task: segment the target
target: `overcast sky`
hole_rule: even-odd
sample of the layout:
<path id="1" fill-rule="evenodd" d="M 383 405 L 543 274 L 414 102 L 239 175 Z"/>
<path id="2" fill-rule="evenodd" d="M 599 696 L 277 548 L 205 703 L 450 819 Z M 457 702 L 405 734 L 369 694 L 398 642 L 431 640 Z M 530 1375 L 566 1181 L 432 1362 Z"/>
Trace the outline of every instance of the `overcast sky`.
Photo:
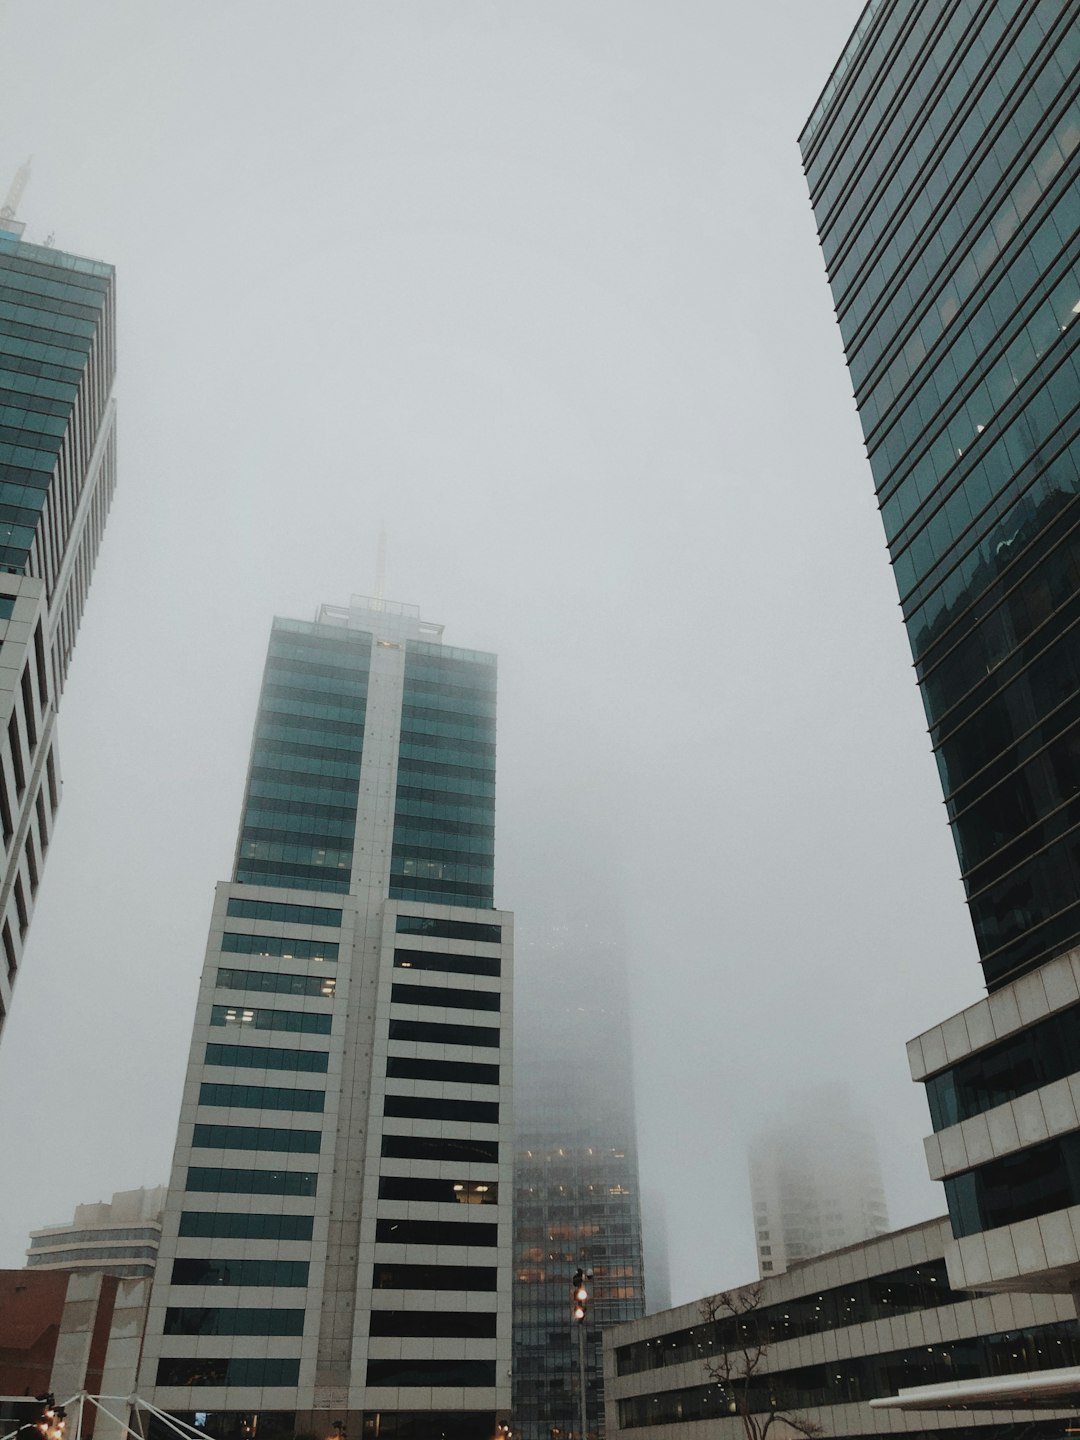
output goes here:
<path id="1" fill-rule="evenodd" d="M 625 936 L 633 989 L 643 1183 L 665 1194 L 676 1302 L 756 1274 L 744 1145 L 785 1089 L 846 1078 L 879 1132 L 893 1223 L 913 1223 L 945 1208 L 922 1162 L 925 1098 L 907 1076 L 904 1041 L 980 995 L 976 957 L 795 142 L 859 12 L 858 0 L 423 0 L 0 0 L 0 190 L 31 153 L 25 237 L 116 263 L 119 301 L 120 478 L 58 723 L 65 794 L 0 1059 L 0 1265 L 20 1266 L 29 1229 L 69 1218 L 75 1204 L 167 1178 L 214 881 L 228 877 L 270 617 L 304 616 L 372 589 L 379 526 L 388 532 L 387 594 L 446 624 L 446 641 L 500 653 L 497 899 L 532 934 L 587 911 L 591 926 Z"/>

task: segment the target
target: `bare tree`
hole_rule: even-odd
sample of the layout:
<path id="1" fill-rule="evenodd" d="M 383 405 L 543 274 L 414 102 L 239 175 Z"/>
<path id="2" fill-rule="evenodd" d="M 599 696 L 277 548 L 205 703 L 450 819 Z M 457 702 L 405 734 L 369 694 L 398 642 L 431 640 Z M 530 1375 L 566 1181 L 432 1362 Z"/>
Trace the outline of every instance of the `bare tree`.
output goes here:
<path id="1" fill-rule="evenodd" d="M 823 1434 L 822 1427 L 812 1421 L 780 1410 L 770 1387 L 766 1365 L 768 1342 L 764 1322 L 756 1313 L 762 1306 L 762 1286 L 752 1285 L 735 1291 L 721 1292 L 701 1302 L 701 1319 L 714 1327 L 718 1338 L 716 1353 L 704 1361 L 706 1371 L 722 1390 L 730 1414 L 740 1416 L 746 1440 L 766 1440 L 774 1426 L 778 1426 L 775 1438 L 801 1436 L 809 1440 Z"/>

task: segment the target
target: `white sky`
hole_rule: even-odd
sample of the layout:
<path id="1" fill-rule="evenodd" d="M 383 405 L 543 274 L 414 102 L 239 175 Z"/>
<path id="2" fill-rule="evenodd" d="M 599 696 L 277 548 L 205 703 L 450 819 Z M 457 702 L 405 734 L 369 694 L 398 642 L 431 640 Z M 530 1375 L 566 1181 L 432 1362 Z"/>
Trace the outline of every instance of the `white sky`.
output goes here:
<path id="1" fill-rule="evenodd" d="M 120 479 L 59 722 L 65 797 L 0 1058 L 0 1265 L 20 1266 L 29 1228 L 68 1219 L 75 1204 L 167 1177 L 213 883 L 229 874 L 268 623 L 372 588 L 378 527 L 389 531 L 388 594 L 447 624 L 447 642 L 499 651 L 501 665 L 497 898 L 534 934 L 588 908 L 591 926 L 625 933 L 633 982 L 643 1182 L 666 1195 L 675 1301 L 754 1276 L 745 1138 L 785 1089 L 846 1078 L 879 1132 L 894 1223 L 912 1223 L 944 1209 L 922 1163 L 925 1100 L 908 1078 L 903 1042 L 979 996 L 979 972 L 796 148 L 796 137 L 858 15 L 858 0 L 793 0 L 752 7 L 726 0 L 289 0 L 0 0 L 0 188 L 32 152 L 26 235 L 118 265 Z"/>

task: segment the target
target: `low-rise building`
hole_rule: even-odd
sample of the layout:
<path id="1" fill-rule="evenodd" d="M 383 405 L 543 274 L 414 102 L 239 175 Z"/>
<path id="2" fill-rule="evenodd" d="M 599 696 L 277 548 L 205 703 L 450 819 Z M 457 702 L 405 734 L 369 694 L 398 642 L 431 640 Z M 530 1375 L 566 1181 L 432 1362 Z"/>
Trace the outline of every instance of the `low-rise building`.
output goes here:
<path id="1" fill-rule="evenodd" d="M 947 1434 L 955 1440 L 1008 1437 L 1041 1440 L 1060 1435 L 1080 1400 L 1080 1326 L 1070 1297 L 1052 1294 L 978 1294 L 951 1289 L 944 1257 L 952 1238 L 948 1219 L 938 1219 L 824 1255 L 730 1293 L 731 1308 L 695 1302 L 626 1324 L 604 1336 L 608 1438 L 648 1430 L 650 1440 L 744 1440 L 773 1415 L 792 1417 L 810 1433 L 854 1437 L 891 1433 Z M 1008 1410 L 1005 1379 L 1071 1370 L 1058 1400 L 1033 1420 L 1030 1405 Z M 959 1388 L 954 1403 L 963 1416 L 944 1409 L 922 1414 L 870 1404 L 943 1382 Z M 982 1408 L 996 1389 L 1006 1393 L 999 1409 Z"/>
<path id="2" fill-rule="evenodd" d="M 113 1193 L 111 1201 L 77 1205 L 72 1222 L 32 1231 L 27 1254 L 27 1268 L 54 1270 L 135 1278 L 152 1276 L 157 1257 L 166 1186 Z"/>

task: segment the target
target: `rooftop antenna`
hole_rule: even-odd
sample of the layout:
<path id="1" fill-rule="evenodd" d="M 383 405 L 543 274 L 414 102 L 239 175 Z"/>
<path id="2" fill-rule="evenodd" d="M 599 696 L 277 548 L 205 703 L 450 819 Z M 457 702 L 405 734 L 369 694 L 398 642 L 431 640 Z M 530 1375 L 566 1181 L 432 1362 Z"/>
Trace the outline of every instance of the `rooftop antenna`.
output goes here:
<path id="1" fill-rule="evenodd" d="M 376 609 L 382 609 L 385 596 L 385 576 L 387 539 L 385 526 L 381 526 L 377 546 L 375 591 Z"/>
<path id="2" fill-rule="evenodd" d="M 18 169 L 9 189 L 4 203 L 0 210 L 0 222 L 14 221 L 22 197 L 29 182 L 32 159 L 31 155 Z"/>

